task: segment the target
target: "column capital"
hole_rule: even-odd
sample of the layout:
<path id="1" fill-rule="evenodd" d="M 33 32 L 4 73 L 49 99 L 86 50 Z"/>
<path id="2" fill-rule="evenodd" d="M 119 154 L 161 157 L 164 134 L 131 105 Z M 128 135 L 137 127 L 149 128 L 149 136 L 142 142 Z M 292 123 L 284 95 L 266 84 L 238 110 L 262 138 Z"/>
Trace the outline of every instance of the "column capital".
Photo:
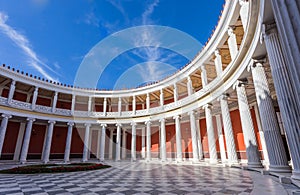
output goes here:
<path id="1" fill-rule="evenodd" d="M 7 118 L 8 119 L 12 118 L 12 115 L 8 114 L 5 114 L 5 113 L 1 115 L 3 118 Z"/>
<path id="2" fill-rule="evenodd" d="M 107 101 L 107 97 L 104 97 L 104 101 Z"/>
<path id="3" fill-rule="evenodd" d="M 195 117 L 196 111 L 194 110 L 190 111 L 189 110 L 188 115 L 192 116 L 190 115 L 194 115 Z"/>
<path id="4" fill-rule="evenodd" d="M 91 127 L 91 123 L 85 123 L 84 126 L 87 127 Z"/>
<path id="5" fill-rule="evenodd" d="M 26 120 L 30 122 L 33 122 L 37 119 L 33 118 L 27 118 Z"/>
<path id="6" fill-rule="evenodd" d="M 118 127 L 122 127 L 122 124 L 120 123 L 118 123 L 114 126 Z"/>
<path id="7" fill-rule="evenodd" d="M 201 65 L 200 68 L 201 72 L 206 72 L 206 68 L 205 65 Z"/>
<path id="8" fill-rule="evenodd" d="M 161 123 L 166 121 L 165 118 L 160 118 L 162 119 L 159 119 L 160 124 Z"/>
<path id="9" fill-rule="evenodd" d="M 219 48 L 216 48 L 214 52 L 215 57 L 216 56 L 219 56 L 220 55 L 220 51 Z"/>
<path id="10" fill-rule="evenodd" d="M 190 76 L 187 76 L 187 81 L 190 82 L 192 81 Z"/>
<path id="11" fill-rule="evenodd" d="M 252 59 L 250 64 L 247 66 L 247 70 L 248 72 L 254 68 L 256 67 L 260 67 L 265 66 L 263 65 L 267 62 L 266 57 L 264 57 L 260 59 Z"/>
<path id="12" fill-rule="evenodd" d="M 228 35 L 231 36 L 235 34 L 234 31 L 236 27 L 234 26 L 229 26 L 228 29 Z"/>
<path id="13" fill-rule="evenodd" d="M 247 78 L 243 78 L 245 79 L 241 79 L 237 80 L 233 86 L 233 90 L 234 88 L 235 90 L 239 87 L 244 87 L 248 82 Z"/>
<path id="14" fill-rule="evenodd" d="M 132 125 L 130 126 L 136 126 L 137 124 L 137 123 L 133 121 L 134 122 L 129 123 Z"/>
<path id="15" fill-rule="evenodd" d="M 73 122 L 68 122 L 67 125 L 70 126 L 74 126 L 76 124 Z"/>
<path id="16" fill-rule="evenodd" d="M 177 116 L 173 116 L 173 119 L 177 120 L 175 119 L 180 119 L 182 117 L 179 115 L 175 115 Z"/>
<path id="17" fill-rule="evenodd" d="M 150 124 L 148 125 L 152 124 L 150 120 L 145 121 L 145 124 L 147 125 Z"/>
<path id="18" fill-rule="evenodd" d="M 103 127 L 107 127 L 107 124 L 103 123 L 101 123 L 100 126 Z"/>
<path id="19" fill-rule="evenodd" d="M 58 96 L 58 91 L 55 91 L 54 96 Z"/>
<path id="20" fill-rule="evenodd" d="M 213 106 L 213 105 L 209 103 L 207 104 L 206 104 L 202 107 L 203 109 L 210 108 L 210 110 Z"/>
<path id="21" fill-rule="evenodd" d="M 160 94 L 163 94 L 163 88 L 160 89 Z"/>
<path id="22" fill-rule="evenodd" d="M 16 81 L 14 80 L 12 80 L 11 85 L 15 86 L 16 85 Z"/>
<path id="23" fill-rule="evenodd" d="M 218 101 L 224 100 L 228 100 L 229 96 L 230 98 L 229 94 L 225 93 L 223 94 L 220 96 L 219 95 Z"/>
<path id="24" fill-rule="evenodd" d="M 40 88 L 36 86 L 34 91 L 37 92 L 38 92 L 39 89 Z"/>
<path id="25" fill-rule="evenodd" d="M 247 0 L 239 0 L 239 4 L 242 6 L 249 1 Z"/>
<path id="26" fill-rule="evenodd" d="M 55 124 L 56 122 L 57 121 L 49 120 L 48 123 L 51 124 Z"/>

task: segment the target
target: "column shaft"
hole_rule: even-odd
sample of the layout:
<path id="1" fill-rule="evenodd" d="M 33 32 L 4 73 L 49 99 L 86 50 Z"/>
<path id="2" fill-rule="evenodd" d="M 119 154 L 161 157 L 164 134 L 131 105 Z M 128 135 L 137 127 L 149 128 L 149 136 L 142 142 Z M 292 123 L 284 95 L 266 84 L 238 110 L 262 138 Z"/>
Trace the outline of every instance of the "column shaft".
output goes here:
<path id="1" fill-rule="evenodd" d="M 101 134 L 100 149 L 100 161 L 104 161 L 105 149 L 105 145 L 106 129 L 107 124 L 106 126 L 106 124 L 102 124 L 101 127 L 102 127 L 101 130 Z"/>
<path id="2" fill-rule="evenodd" d="M 131 159 L 132 161 L 136 161 L 136 123 L 132 123 L 131 126 L 132 124 L 132 133 L 131 148 Z"/>
<path id="3" fill-rule="evenodd" d="M 146 141 L 147 146 L 146 149 L 147 147 L 146 156 L 147 161 L 150 161 L 151 159 L 151 123 L 152 122 L 148 121 L 146 123 L 146 138 L 147 140 Z"/>
<path id="4" fill-rule="evenodd" d="M 161 137 L 160 135 L 161 141 L 160 149 L 161 151 L 161 161 L 163 161 L 163 162 L 167 160 L 166 147 L 166 136 L 165 123 L 165 119 L 161 119 L 160 121 L 161 125 L 160 132 L 161 130 Z"/>
<path id="5" fill-rule="evenodd" d="M 286 131 L 287 141 L 288 143 L 293 164 L 293 173 L 292 178 L 300 180 L 300 146 L 299 148 L 300 138 L 299 132 L 300 126 L 300 112 L 299 103 L 297 99 L 297 94 L 292 90 L 292 86 L 288 69 L 283 56 L 276 28 L 274 24 L 272 25 L 266 25 L 266 32 L 265 41 L 270 63 L 272 75 L 277 96 L 279 101 L 278 102 L 280 109 L 285 131 Z"/>
<path id="6" fill-rule="evenodd" d="M 222 164 L 223 163 L 225 163 L 227 159 L 226 158 L 226 154 L 224 141 L 224 137 L 222 129 L 222 124 L 220 115 L 216 115 L 215 117 L 216 117 L 217 128 L 218 132 L 218 137 L 220 151 Z"/>
<path id="7" fill-rule="evenodd" d="M 176 135 L 176 159 L 179 163 L 180 162 L 183 160 L 182 152 L 181 133 L 180 119 L 180 115 L 179 117 L 178 115 L 174 117 L 175 121 Z"/>
<path id="8" fill-rule="evenodd" d="M 48 121 L 49 125 L 48 124 L 48 129 L 47 133 L 46 138 L 45 146 L 43 154 L 44 154 L 43 157 L 42 161 L 45 163 L 49 162 L 50 153 L 52 140 L 53 131 L 54 127 L 55 121 Z"/>
<path id="9" fill-rule="evenodd" d="M 233 131 L 232 126 L 231 117 L 230 119 L 230 114 L 227 101 L 226 96 L 225 97 L 221 97 L 220 100 L 222 116 L 224 127 L 224 133 L 225 135 L 227 152 L 228 160 L 229 165 L 238 163 L 237 153 L 236 152 L 236 148 Z"/>
<path id="10" fill-rule="evenodd" d="M 216 142 L 214 130 L 212 116 L 211 105 L 207 105 L 204 107 L 205 111 L 206 123 L 207 133 L 209 149 L 210 163 L 214 164 L 217 163 L 217 159 Z"/>
<path id="11" fill-rule="evenodd" d="M 141 149 L 142 147 L 141 154 L 142 158 L 145 159 L 146 157 L 145 151 L 146 153 L 145 139 L 146 135 L 145 137 L 146 132 L 145 131 L 145 127 L 143 127 L 142 130 L 142 136 Z"/>
<path id="12" fill-rule="evenodd" d="M 31 134 L 33 122 L 35 121 L 35 119 L 29 118 L 27 120 L 28 122 L 27 123 L 26 130 L 23 143 L 20 159 L 21 164 L 22 163 L 25 163 L 27 158 L 27 156 L 29 145 Z"/>
<path id="13" fill-rule="evenodd" d="M 2 120 L 0 130 L 0 157 L 2 153 L 3 143 L 4 145 L 5 136 L 7 128 L 9 118 L 13 117 L 11 115 L 3 114 L 2 115 L 3 119 Z"/>
<path id="14" fill-rule="evenodd" d="M 113 131 L 115 130 L 111 129 L 110 128 L 110 133 L 109 148 L 109 159 L 112 160 L 113 158 Z"/>
<path id="15" fill-rule="evenodd" d="M 72 122 L 68 122 L 67 125 L 68 125 L 68 129 L 65 148 L 64 158 L 64 162 L 66 163 L 70 161 L 70 153 L 71 149 L 72 135 L 74 123 Z"/>
<path id="16" fill-rule="evenodd" d="M 114 160 L 119 161 L 121 160 L 121 124 L 116 124 L 117 128 L 117 132 L 116 145 L 116 159 Z"/>
<path id="17" fill-rule="evenodd" d="M 83 153 L 82 161 L 84 162 L 88 161 L 89 153 L 89 146 L 90 130 L 91 124 L 85 124 L 86 127 L 85 130 L 84 144 Z"/>
<path id="18" fill-rule="evenodd" d="M 242 126 L 243 133 L 245 146 L 246 146 L 246 153 L 248 161 L 248 166 L 251 167 L 260 167 L 262 166 L 259 153 L 255 134 L 254 129 L 253 123 L 248 103 L 246 91 L 244 84 L 238 81 L 236 85 L 237 94 L 238 98 L 238 104 L 240 113 L 240 117 Z"/>
<path id="19" fill-rule="evenodd" d="M 198 160 L 199 162 L 198 146 L 197 140 L 197 136 L 195 120 L 195 115 L 194 111 L 193 111 L 189 113 L 190 117 L 191 134 L 192 138 L 192 142 L 193 156 L 193 161 L 197 162 Z"/>
<path id="20" fill-rule="evenodd" d="M 122 138 L 122 159 L 125 159 L 126 157 L 126 150 L 127 152 L 126 143 L 126 129 L 123 129 Z"/>
<path id="21" fill-rule="evenodd" d="M 260 115 L 262 119 L 262 125 L 264 133 L 269 158 L 270 166 L 270 170 L 280 172 L 290 171 L 290 167 L 288 166 L 288 162 L 284 147 L 282 138 L 280 134 L 280 130 L 275 110 L 273 104 L 267 80 L 263 66 L 261 63 L 254 63 L 252 67 L 252 73 L 253 79 L 259 110 Z"/>

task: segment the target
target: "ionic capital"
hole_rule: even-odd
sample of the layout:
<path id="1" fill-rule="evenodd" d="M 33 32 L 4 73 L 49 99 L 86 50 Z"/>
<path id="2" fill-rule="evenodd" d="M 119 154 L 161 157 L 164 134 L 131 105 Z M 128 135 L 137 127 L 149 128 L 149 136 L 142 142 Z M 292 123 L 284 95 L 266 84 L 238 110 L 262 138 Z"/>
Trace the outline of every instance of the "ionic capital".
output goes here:
<path id="1" fill-rule="evenodd" d="M 67 125 L 72 127 L 72 125 L 73 127 L 75 123 L 73 122 L 68 122 Z"/>
<path id="2" fill-rule="evenodd" d="M 137 123 L 133 121 L 132 123 L 131 121 L 131 125 L 132 127 L 137 125 Z"/>
<path id="3" fill-rule="evenodd" d="M 228 31 L 228 35 L 231 36 L 235 34 L 234 32 L 235 28 L 235 26 L 229 26 Z"/>
<path id="4" fill-rule="evenodd" d="M 122 127 L 122 124 L 120 123 L 118 123 L 114 126 L 118 127 Z"/>
<path id="5" fill-rule="evenodd" d="M 103 127 L 107 127 L 107 124 L 103 123 L 101 123 L 100 126 Z"/>
<path id="6" fill-rule="evenodd" d="M 27 118 L 26 120 L 29 122 L 33 122 L 37 119 L 33 118 Z"/>
<path id="7" fill-rule="evenodd" d="M 251 72 L 249 71 L 256 67 L 263 67 L 266 62 L 266 58 L 265 57 L 261 59 L 252 59 L 250 64 L 248 65 L 247 70 L 249 72 Z"/>
<path id="8" fill-rule="evenodd" d="M 172 118 L 175 120 L 180 119 L 182 117 L 179 115 L 177 115 Z"/>
<path id="9" fill-rule="evenodd" d="M 244 87 L 248 82 L 249 81 L 245 78 L 246 79 L 241 79 L 237 80 L 235 84 L 233 86 L 234 91 L 235 90 L 239 87 Z"/>
<path id="10" fill-rule="evenodd" d="M 85 123 L 84 126 L 89 128 L 90 126 L 91 128 L 91 123 Z"/>
<path id="11" fill-rule="evenodd" d="M 209 103 L 207 104 L 206 104 L 201 108 L 205 109 L 207 108 L 211 109 L 213 105 Z"/>
<path id="12" fill-rule="evenodd" d="M 1 116 L 4 118 L 8 119 L 12 118 L 12 115 L 8 114 L 2 114 Z"/>
<path id="13" fill-rule="evenodd" d="M 56 121 L 50 120 L 47 122 L 50 124 L 56 124 Z"/>

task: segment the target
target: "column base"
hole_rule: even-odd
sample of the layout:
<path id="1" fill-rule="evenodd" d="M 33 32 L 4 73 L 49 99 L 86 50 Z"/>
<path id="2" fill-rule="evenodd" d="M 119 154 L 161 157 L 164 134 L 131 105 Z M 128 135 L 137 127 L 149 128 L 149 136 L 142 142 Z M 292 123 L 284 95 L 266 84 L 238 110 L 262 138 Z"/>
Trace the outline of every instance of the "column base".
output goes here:
<path id="1" fill-rule="evenodd" d="M 21 159 L 20 164 L 25 164 L 26 162 L 26 160 L 22 160 Z"/>
<path id="2" fill-rule="evenodd" d="M 102 159 L 99 159 L 100 162 L 104 162 L 106 160 Z"/>
<path id="3" fill-rule="evenodd" d="M 198 159 L 193 159 L 192 162 L 192 164 L 199 164 L 200 162 L 200 160 Z"/>
<path id="4" fill-rule="evenodd" d="M 178 158 L 174 161 L 177 163 L 182 163 L 183 161 L 183 159 L 182 158 Z"/>
<path id="5" fill-rule="evenodd" d="M 138 160 L 135 159 L 131 159 L 131 162 L 136 162 Z"/>
<path id="6" fill-rule="evenodd" d="M 286 165 L 287 166 L 279 166 L 269 165 L 269 170 L 267 171 L 271 172 L 284 173 L 288 173 L 292 171 L 290 166 Z"/>
<path id="7" fill-rule="evenodd" d="M 216 159 L 210 159 L 209 162 L 211 164 L 218 164 L 218 160 Z"/>
<path id="8" fill-rule="evenodd" d="M 293 169 L 291 178 L 296 180 L 300 180 L 300 171 L 296 171 L 294 170 Z"/>
<path id="9" fill-rule="evenodd" d="M 252 168 L 263 168 L 263 165 L 259 162 L 248 162 L 247 165 L 247 167 Z"/>

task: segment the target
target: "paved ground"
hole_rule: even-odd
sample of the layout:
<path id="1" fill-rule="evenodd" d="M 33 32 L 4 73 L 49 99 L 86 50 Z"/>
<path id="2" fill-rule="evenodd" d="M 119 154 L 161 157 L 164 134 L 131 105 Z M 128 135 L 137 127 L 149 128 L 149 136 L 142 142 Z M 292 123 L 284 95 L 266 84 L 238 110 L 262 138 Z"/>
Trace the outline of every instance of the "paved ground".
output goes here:
<path id="1" fill-rule="evenodd" d="M 282 195 L 287 194 L 297 187 L 290 185 L 283 186 L 269 176 L 263 176 L 255 172 L 245 171 L 240 169 L 208 166 L 201 164 L 194 165 L 186 164 L 179 165 L 175 164 L 163 164 L 136 162 L 138 163 L 122 162 L 109 162 L 113 167 L 108 169 L 83 172 L 29 175 L 0 175 L 0 194 L 278 194 Z"/>

